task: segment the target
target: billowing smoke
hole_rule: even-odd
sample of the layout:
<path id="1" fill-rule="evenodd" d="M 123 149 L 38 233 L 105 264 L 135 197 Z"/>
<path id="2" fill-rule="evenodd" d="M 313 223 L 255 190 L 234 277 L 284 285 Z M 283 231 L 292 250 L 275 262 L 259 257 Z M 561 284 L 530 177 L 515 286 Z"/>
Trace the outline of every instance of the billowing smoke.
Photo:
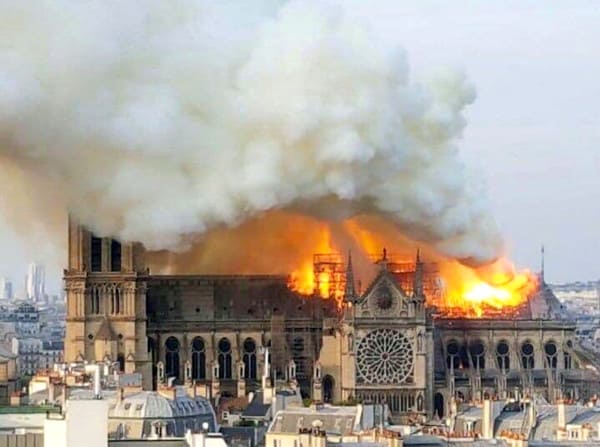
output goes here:
<path id="1" fill-rule="evenodd" d="M 376 214 L 391 220 L 409 238 L 426 242 L 448 256 L 484 261 L 496 257 L 503 246 L 479 183 L 466 175 L 456 144 L 464 125 L 463 109 L 475 99 L 474 89 L 461 73 L 443 72 L 417 82 L 410 80 L 407 60 L 401 49 L 385 47 L 341 8 L 303 1 L 283 3 L 188 1 L 23 1 L 2 3 L 0 18 L 0 159 L 26 170 L 32 194 L 43 203 L 59 196 L 61 205 L 98 233 L 143 242 L 149 249 L 180 249 L 190 236 L 216 228 L 236 226 L 269 210 L 285 210 L 337 221 L 358 214 Z"/>

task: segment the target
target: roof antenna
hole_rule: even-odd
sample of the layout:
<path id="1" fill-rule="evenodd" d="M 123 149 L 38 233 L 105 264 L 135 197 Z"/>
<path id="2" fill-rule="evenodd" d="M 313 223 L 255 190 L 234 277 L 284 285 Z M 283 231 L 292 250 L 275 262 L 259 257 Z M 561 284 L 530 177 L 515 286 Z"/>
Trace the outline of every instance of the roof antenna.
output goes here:
<path id="1" fill-rule="evenodd" d="M 543 243 L 541 246 L 541 270 L 540 275 L 541 283 L 545 285 L 545 251 Z"/>

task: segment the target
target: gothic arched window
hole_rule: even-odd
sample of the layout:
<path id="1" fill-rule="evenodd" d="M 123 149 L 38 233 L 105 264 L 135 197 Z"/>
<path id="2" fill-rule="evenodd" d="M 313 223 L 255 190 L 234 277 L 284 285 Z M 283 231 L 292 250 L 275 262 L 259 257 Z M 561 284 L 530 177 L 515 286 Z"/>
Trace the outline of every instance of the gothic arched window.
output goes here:
<path id="1" fill-rule="evenodd" d="M 91 271 L 94 272 L 100 272 L 102 269 L 102 239 L 96 236 L 92 236 L 90 245 Z"/>
<path id="2" fill-rule="evenodd" d="M 205 379 L 206 375 L 206 365 L 205 344 L 204 340 L 200 337 L 195 337 L 192 342 L 192 379 L 198 380 L 199 379 Z"/>
<path id="3" fill-rule="evenodd" d="M 566 344 L 566 348 L 564 350 L 564 369 L 571 369 L 573 365 L 572 364 L 572 359 L 571 352 L 573 345 L 572 341 L 568 340 Z"/>
<path id="4" fill-rule="evenodd" d="M 556 369 L 558 362 L 558 351 L 555 342 L 549 341 L 544 345 L 544 349 L 546 357 L 547 366 L 552 369 Z"/>
<path id="5" fill-rule="evenodd" d="M 521 365 L 523 369 L 534 369 L 535 364 L 534 355 L 534 347 L 528 340 L 521 345 Z"/>
<path id="6" fill-rule="evenodd" d="M 247 338 L 243 344 L 243 348 L 244 352 L 243 357 L 245 379 L 257 379 L 257 370 L 256 347 L 256 342 L 251 338 Z"/>
<path id="7" fill-rule="evenodd" d="M 508 343 L 505 341 L 500 341 L 496 348 L 497 364 L 499 369 L 505 371 L 510 369 L 510 349 Z"/>
<path id="8" fill-rule="evenodd" d="M 222 338 L 218 344 L 218 353 L 219 375 L 219 379 L 232 379 L 232 360 L 231 345 L 230 341 L 226 338 Z"/>
<path id="9" fill-rule="evenodd" d="M 459 369 L 459 359 L 458 355 L 459 351 L 459 345 L 455 340 L 451 340 L 448 344 L 446 348 L 446 354 L 447 354 L 446 358 L 447 368 L 450 369 Z"/>
<path id="10" fill-rule="evenodd" d="M 90 294 L 90 314 L 96 315 L 100 314 L 100 289 L 97 285 L 91 287 Z"/>
<path id="11" fill-rule="evenodd" d="M 120 314 L 122 310 L 121 295 L 121 289 L 116 285 L 110 286 L 110 302 L 111 306 L 110 311 L 111 314 L 116 315 Z"/>
<path id="12" fill-rule="evenodd" d="M 167 377 L 172 377 L 179 378 L 179 362 L 180 364 L 179 352 L 180 344 L 177 338 L 173 337 L 169 337 L 165 343 L 166 354 L 165 352 L 165 372 Z"/>
<path id="13" fill-rule="evenodd" d="M 295 337 L 292 341 L 292 357 L 296 364 L 296 373 L 298 377 L 304 377 L 305 371 L 305 361 L 306 357 L 305 352 L 305 342 L 304 338 L 300 337 Z"/>
<path id="14" fill-rule="evenodd" d="M 474 369 L 485 369 L 485 346 L 481 340 L 477 340 L 469 345 L 469 353 L 471 358 L 471 362 Z"/>

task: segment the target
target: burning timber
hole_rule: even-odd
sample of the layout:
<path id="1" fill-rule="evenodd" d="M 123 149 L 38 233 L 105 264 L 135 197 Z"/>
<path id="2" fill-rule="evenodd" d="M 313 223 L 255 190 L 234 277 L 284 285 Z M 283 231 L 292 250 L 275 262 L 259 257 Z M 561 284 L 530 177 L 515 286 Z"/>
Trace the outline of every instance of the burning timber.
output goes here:
<path id="1" fill-rule="evenodd" d="M 437 266 L 424 263 L 417 256 L 413 263 L 399 262 L 386 253 L 377 260 L 376 277 L 364 288 L 356 281 L 351 259 L 321 254 L 314 257 L 315 288 L 309 296 L 291 288 L 289 276 L 257 275 L 151 275 L 146 266 L 144 249 L 138 244 L 119 242 L 97 237 L 74 221 L 69 221 L 69 263 L 65 273 L 67 297 L 66 361 L 117 362 L 125 373 L 141 373 L 145 389 L 153 389 L 171 380 L 207 397 L 242 396 L 261 387 L 261 382 L 285 382 L 316 401 L 334 402 L 355 401 L 386 403 L 395 421 L 422 420 L 445 415 L 463 401 L 476 401 L 488 397 L 507 398 L 537 395 L 551 402 L 564 398 L 588 398 L 599 391 L 595 365 L 577 343 L 574 326 L 540 275 L 534 291 L 517 305 L 501 310 L 483 307 L 482 315 L 467 315 L 440 305 L 443 295 Z"/>

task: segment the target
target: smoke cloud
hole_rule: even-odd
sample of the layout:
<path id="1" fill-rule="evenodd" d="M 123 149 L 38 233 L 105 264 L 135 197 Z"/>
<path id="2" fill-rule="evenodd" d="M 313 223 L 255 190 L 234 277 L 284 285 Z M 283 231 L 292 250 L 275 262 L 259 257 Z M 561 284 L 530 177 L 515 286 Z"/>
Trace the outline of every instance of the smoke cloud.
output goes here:
<path id="1" fill-rule="evenodd" d="M 465 125 L 464 108 L 475 99 L 475 90 L 462 73 L 442 72 L 417 82 L 410 79 L 405 52 L 381 44 L 368 29 L 345 14 L 344 9 L 309 1 L 259 2 L 158 1 L 126 2 L 101 0 L 84 2 L 23 0 L 2 3 L 0 18 L 0 163 L 10 163 L 27 172 L 28 191 L 40 203 L 58 203 L 99 234 L 140 241 L 153 250 L 184 248 L 191 235 L 241 224 L 273 209 L 335 221 L 369 213 L 389 220 L 408 238 L 425 242 L 448 256 L 485 262 L 499 255 L 503 245 L 480 182 L 466 174 L 456 143 Z"/>

